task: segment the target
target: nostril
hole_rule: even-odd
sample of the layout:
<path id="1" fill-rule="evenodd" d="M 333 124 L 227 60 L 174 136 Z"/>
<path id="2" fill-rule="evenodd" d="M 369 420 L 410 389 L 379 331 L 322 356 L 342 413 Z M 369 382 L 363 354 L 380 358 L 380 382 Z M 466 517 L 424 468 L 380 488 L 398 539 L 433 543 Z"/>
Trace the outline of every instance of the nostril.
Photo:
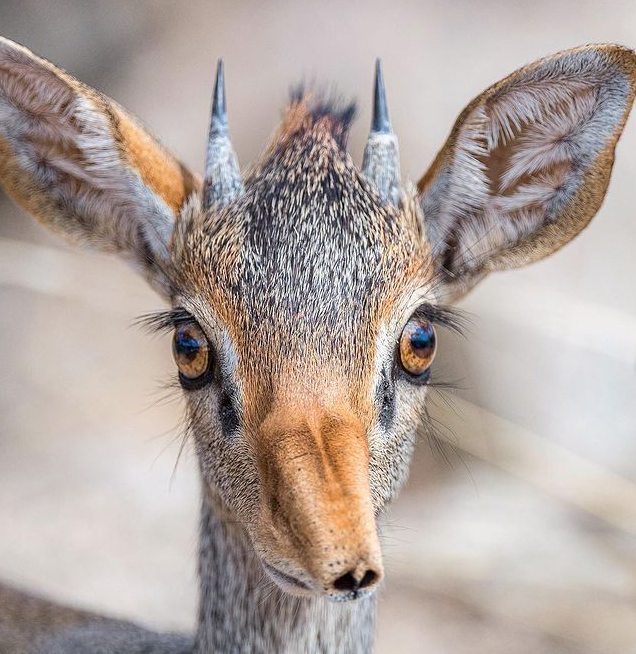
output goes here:
<path id="1" fill-rule="evenodd" d="M 350 591 L 357 590 L 358 586 L 358 582 L 351 572 L 348 572 L 336 579 L 333 583 L 334 589 L 342 591 Z"/>
<path id="2" fill-rule="evenodd" d="M 373 585 L 378 580 L 378 574 L 372 570 L 367 570 L 360 580 L 354 576 L 353 570 L 348 572 L 336 579 L 333 583 L 334 589 L 341 591 L 356 591 Z"/>
<path id="3" fill-rule="evenodd" d="M 359 584 L 359 588 L 366 588 L 375 584 L 378 579 L 378 575 L 375 571 L 371 570 L 367 570 L 361 580 Z"/>

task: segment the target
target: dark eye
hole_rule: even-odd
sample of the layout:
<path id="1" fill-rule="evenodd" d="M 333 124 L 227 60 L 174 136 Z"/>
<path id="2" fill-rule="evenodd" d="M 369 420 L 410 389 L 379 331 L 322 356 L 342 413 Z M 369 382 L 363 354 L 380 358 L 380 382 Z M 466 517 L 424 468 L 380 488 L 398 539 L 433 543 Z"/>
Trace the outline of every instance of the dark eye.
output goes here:
<path id="1" fill-rule="evenodd" d="M 201 381 L 209 370 L 210 354 L 207 338 L 199 326 L 195 322 L 176 326 L 174 334 L 172 347 L 174 359 L 177 365 L 182 383 L 187 387 L 193 382 Z"/>
<path id="2" fill-rule="evenodd" d="M 401 364 L 404 370 L 412 376 L 422 378 L 428 371 L 436 354 L 436 338 L 435 331 L 431 323 L 423 319 L 413 318 L 405 327 L 400 338 L 399 351 Z"/>

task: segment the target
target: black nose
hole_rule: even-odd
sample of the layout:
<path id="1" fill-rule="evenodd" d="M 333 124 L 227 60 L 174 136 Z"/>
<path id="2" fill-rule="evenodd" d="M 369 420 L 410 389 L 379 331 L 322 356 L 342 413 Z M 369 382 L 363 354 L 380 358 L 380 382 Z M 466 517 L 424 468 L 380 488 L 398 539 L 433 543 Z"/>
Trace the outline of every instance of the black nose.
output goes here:
<path id="1" fill-rule="evenodd" d="M 379 577 L 379 575 L 373 570 L 369 569 L 364 572 L 361 578 L 354 575 L 355 571 L 350 571 L 337 578 L 333 583 L 333 587 L 339 591 L 350 591 L 355 592 L 362 589 L 367 588 L 375 584 Z"/>

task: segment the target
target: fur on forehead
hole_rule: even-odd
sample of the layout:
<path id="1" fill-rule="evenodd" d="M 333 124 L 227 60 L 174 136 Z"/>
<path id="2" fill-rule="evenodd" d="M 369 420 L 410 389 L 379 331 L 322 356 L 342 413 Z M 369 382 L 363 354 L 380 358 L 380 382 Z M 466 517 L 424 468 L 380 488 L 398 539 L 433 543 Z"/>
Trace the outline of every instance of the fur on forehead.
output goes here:
<path id="1" fill-rule="evenodd" d="M 245 181 L 245 191 L 233 202 L 222 209 L 202 212 L 192 204 L 180 216 L 172 245 L 176 273 L 184 279 L 176 284 L 185 290 L 223 296 L 222 304 L 235 311 L 238 298 L 254 320 L 256 312 L 262 320 L 270 308 L 278 319 L 301 313 L 315 313 L 332 326 L 346 314 L 352 320 L 361 306 L 346 313 L 342 307 L 351 302 L 378 304 L 424 273 L 431 254 L 424 236 L 420 211 L 413 192 L 405 191 L 399 208 L 382 203 L 373 187 L 364 178 L 346 151 L 346 137 L 353 115 L 353 105 L 338 106 L 307 95 L 294 96 L 270 145 Z"/>

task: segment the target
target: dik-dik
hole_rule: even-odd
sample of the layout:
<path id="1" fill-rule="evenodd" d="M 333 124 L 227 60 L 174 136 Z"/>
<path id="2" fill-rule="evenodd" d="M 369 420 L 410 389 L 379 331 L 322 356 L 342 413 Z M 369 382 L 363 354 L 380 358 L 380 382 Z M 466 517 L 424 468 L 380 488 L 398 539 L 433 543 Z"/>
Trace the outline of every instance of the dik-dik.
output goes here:
<path id="1" fill-rule="evenodd" d="M 222 67 L 218 71 L 203 181 L 178 161 L 124 109 L 21 46 L 3 38 L 0 42 L 0 178 L 8 194 L 46 226 L 72 239 L 117 254 L 132 263 L 171 308 L 149 320 L 154 328 L 172 330 L 175 365 L 187 406 L 188 427 L 198 458 L 201 478 L 200 609 L 195 637 L 155 634 L 129 624 L 55 606 L 5 587 L 0 593 L 0 651 L 29 654 L 92 653 L 359 653 L 372 651 L 377 591 L 384 573 L 376 519 L 404 484 L 416 433 L 421 430 L 438 326 L 456 327 L 456 313 L 447 306 L 492 272 L 519 267 L 553 253 L 581 231 L 599 209 L 609 182 L 615 148 L 635 96 L 636 60 L 634 52 L 616 45 L 592 45 L 559 53 L 518 70 L 474 99 L 461 114 L 436 159 L 416 187 L 400 179 L 397 139 L 390 125 L 381 71 L 377 67 L 372 128 L 360 169 L 345 152 L 353 110 L 300 91 L 293 96 L 278 131 L 259 162 L 243 180 L 228 135 Z"/>

